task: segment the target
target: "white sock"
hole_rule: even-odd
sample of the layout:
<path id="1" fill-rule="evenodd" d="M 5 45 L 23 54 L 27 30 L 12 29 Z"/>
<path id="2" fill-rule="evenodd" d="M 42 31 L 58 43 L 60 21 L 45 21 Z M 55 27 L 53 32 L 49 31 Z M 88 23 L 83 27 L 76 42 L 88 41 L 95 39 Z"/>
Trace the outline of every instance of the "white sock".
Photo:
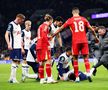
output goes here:
<path id="1" fill-rule="evenodd" d="M 22 74 L 26 76 L 29 74 L 29 65 L 28 64 L 24 64 L 23 62 L 22 67 Z"/>
<path id="2" fill-rule="evenodd" d="M 17 64 L 13 63 L 11 65 L 11 70 L 10 79 L 8 80 L 15 80 L 16 82 L 16 72 L 18 67 Z"/>

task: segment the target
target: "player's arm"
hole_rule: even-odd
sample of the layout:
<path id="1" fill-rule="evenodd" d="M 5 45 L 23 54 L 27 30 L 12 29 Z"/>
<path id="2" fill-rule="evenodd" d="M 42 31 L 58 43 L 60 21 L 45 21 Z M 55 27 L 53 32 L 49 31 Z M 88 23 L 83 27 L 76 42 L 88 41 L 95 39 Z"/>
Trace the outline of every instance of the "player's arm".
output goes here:
<path id="1" fill-rule="evenodd" d="M 52 36 L 53 37 L 57 35 L 59 33 L 64 29 L 64 28 L 63 24 Z"/>
<path id="2" fill-rule="evenodd" d="M 59 59 L 57 67 L 58 72 L 61 80 L 64 80 L 63 73 L 63 62 L 65 59 L 64 55 L 63 57 L 62 55 Z"/>
<path id="3" fill-rule="evenodd" d="M 99 41 L 99 40 L 95 32 L 94 28 L 92 28 L 92 27 L 86 19 L 85 18 L 86 26 L 87 26 L 89 30 L 91 30 L 93 35 L 94 35 L 96 43 L 100 42 Z"/>
<path id="4" fill-rule="evenodd" d="M 60 34 L 60 33 L 56 35 L 58 36 L 56 36 L 58 40 L 59 46 L 60 44 L 60 48 L 61 54 L 63 52 L 62 47 L 62 39 Z"/>
<path id="5" fill-rule="evenodd" d="M 51 36 L 53 37 L 63 30 L 64 28 L 68 27 L 71 23 L 71 19 L 69 18 L 59 29 Z"/>
<path id="6" fill-rule="evenodd" d="M 8 46 L 8 49 L 11 50 L 12 50 L 12 46 L 11 48 L 9 37 L 11 32 L 12 32 L 13 28 L 12 24 L 9 24 L 5 34 L 5 39 Z"/>
<path id="7" fill-rule="evenodd" d="M 90 24 L 88 28 L 90 28 L 88 29 L 92 31 L 92 34 L 95 36 L 95 40 L 98 44 L 99 40 L 96 34 L 94 29 L 93 29 L 91 25 Z"/>
<path id="8" fill-rule="evenodd" d="M 25 53 L 24 46 L 24 38 L 25 34 L 23 30 L 21 34 L 22 41 L 21 39 L 21 50 L 23 54 Z"/>

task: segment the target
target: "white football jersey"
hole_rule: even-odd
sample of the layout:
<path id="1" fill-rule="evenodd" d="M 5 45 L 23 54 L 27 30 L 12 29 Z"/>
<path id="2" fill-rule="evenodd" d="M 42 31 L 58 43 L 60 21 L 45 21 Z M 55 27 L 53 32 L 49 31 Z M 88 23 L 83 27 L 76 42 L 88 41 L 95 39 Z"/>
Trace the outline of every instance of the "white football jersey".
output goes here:
<path id="1" fill-rule="evenodd" d="M 51 26 L 51 30 L 50 34 L 54 34 L 59 28 L 58 26 L 54 26 L 53 22 Z M 54 47 L 55 41 L 54 43 L 55 38 L 55 36 L 50 42 L 50 44 L 51 48 L 55 48 Z"/>
<path id="2" fill-rule="evenodd" d="M 69 58 L 66 54 L 66 52 L 65 52 L 61 54 L 58 59 L 58 63 L 62 63 L 63 64 L 63 68 L 67 68 L 69 65 L 71 61 L 72 57 L 73 56 L 69 56 Z M 63 57 L 63 59 L 60 58 Z"/>
<path id="3" fill-rule="evenodd" d="M 35 60 L 30 51 L 31 50 L 28 50 L 27 57 L 26 56 L 26 61 L 31 62 L 35 62 Z"/>
<path id="4" fill-rule="evenodd" d="M 24 29 L 24 30 L 21 31 L 25 34 L 22 36 L 24 40 L 24 49 L 27 49 L 28 50 L 30 46 L 31 38 L 31 31 L 28 31 Z"/>
<path id="5" fill-rule="evenodd" d="M 20 49 L 21 47 L 22 40 L 21 37 L 21 26 L 18 24 L 17 24 L 13 21 L 8 24 L 13 26 L 12 27 L 12 30 L 10 29 L 9 28 L 11 28 L 11 26 L 8 26 L 8 28 L 8 30 L 6 30 L 10 32 L 10 43 L 13 49 Z"/>

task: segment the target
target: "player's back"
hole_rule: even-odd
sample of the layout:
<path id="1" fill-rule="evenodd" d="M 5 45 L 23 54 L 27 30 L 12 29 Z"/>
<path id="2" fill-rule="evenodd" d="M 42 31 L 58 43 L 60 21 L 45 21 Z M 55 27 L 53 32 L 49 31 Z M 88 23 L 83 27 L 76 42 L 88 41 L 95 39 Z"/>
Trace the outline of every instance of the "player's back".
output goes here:
<path id="1" fill-rule="evenodd" d="M 48 46 L 49 45 L 48 38 L 48 32 L 49 34 L 48 25 L 45 23 L 44 23 L 40 25 L 38 29 L 37 42 L 37 50 L 39 46 L 39 48 L 42 48 L 44 46 Z"/>
<path id="2" fill-rule="evenodd" d="M 70 17 L 72 18 L 68 19 L 66 23 L 68 23 L 68 25 L 69 25 L 72 32 L 72 38 L 73 42 L 80 43 L 86 43 L 87 42 L 86 31 L 86 27 L 89 27 L 89 23 L 88 22 L 84 17 L 80 16 L 73 16 L 75 17 Z"/>

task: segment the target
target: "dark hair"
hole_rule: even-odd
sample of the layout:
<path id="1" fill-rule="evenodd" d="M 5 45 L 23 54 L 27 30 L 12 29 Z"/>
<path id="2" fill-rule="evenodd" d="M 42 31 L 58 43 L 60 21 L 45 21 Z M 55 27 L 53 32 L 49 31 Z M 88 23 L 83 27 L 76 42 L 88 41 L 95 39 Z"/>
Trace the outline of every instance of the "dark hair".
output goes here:
<path id="1" fill-rule="evenodd" d="M 71 47 L 67 47 L 66 49 L 66 53 L 68 51 L 71 51 Z"/>
<path id="2" fill-rule="evenodd" d="M 44 19 L 45 21 L 49 21 L 53 19 L 53 18 L 50 14 L 46 14 L 44 17 Z"/>
<path id="3" fill-rule="evenodd" d="M 99 25 L 98 30 L 100 29 L 102 29 L 106 30 L 105 26 L 100 26 Z"/>
<path id="4" fill-rule="evenodd" d="M 55 21 L 62 21 L 63 23 L 63 18 L 61 16 L 57 16 L 55 19 Z"/>
<path id="5" fill-rule="evenodd" d="M 15 16 L 23 19 L 25 19 L 25 15 L 21 14 L 18 14 Z"/>
<path id="6" fill-rule="evenodd" d="M 72 11 L 76 10 L 80 10 L 79 9 L 78 7 L 74 7 L 72 10 Z"/>
<path id="7" fill-rule="evenodd" d="M 76 77 L 74 73 L 72 73 L 68 75 L 68 78 L 71 80 L 75 81 Z"/>

